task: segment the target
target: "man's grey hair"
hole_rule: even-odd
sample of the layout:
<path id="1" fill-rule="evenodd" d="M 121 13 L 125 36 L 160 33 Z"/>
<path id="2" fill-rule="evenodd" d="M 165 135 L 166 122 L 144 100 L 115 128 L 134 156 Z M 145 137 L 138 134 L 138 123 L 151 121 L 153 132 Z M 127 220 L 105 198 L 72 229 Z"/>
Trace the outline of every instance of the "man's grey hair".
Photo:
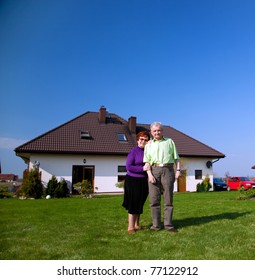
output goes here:
<path id="1" fill-rule="evenodd" d="M 155 127 L 160 127 L 161 130 L 163 130 L 163 126 L 161 122 L 153 122 L 152 124 L 151 122 L 150 129 L 152 129 L 152 127 L 157 126 Z"/>

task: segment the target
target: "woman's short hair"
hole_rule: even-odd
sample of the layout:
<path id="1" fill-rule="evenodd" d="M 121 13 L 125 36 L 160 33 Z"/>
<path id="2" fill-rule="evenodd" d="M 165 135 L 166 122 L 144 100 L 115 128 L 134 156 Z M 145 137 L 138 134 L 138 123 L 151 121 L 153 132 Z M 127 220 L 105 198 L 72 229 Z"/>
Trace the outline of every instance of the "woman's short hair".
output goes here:
<path id="1" fill-rule="evenodd" d="M 149 141 L 150 137 L 150 133 L 146 131 L 143 131 L 139 132 L 136 136 L 136 140 L 138 141 L 140 137 L 147 137 Z"/>

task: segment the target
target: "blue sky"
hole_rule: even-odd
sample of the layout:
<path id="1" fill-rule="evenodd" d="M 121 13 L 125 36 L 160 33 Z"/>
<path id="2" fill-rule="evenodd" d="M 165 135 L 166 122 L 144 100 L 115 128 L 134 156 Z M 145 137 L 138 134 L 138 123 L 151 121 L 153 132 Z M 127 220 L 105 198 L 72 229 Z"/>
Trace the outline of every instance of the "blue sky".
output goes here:
<path id="1" fill-rule="evenodd" d="M 255 2 L 251 0 L 159 0 L 155 1 L 129 0 L 22 0 L 1 0 L 0 5 L 0 136 L 0 157 L 2 173 L 12 173 L 21 175 L 26 166 L 22 160 L 14 154 L 14 148 L 88 111 L 98 111 L 102 104 L 111 112 L 115 113 L 126 119 L 135 115 L 138 123 L 150 123 L 154 121 L 160 121 L 177 129 L 225 154 L 226 158 L 214 163 L 214 172 L 216 176 L 224 176 L 227 171 L 231 175 L 246 175 L 255 176 L 255 170 L 250 169 L 255 163 L 255 141 L 254 116 L 255 92 Z"/>

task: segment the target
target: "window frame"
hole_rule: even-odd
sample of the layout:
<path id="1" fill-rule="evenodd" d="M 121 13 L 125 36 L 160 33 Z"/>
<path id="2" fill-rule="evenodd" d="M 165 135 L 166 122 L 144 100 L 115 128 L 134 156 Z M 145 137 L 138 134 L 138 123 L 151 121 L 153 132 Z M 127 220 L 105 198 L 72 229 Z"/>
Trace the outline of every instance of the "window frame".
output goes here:
<path id="1" fill-rule="evenodd" d="M 80 131 L 80 139 L 91 139 L 92 138 L 90 132 L 85 130 L 81 130 L 83 131 Z"/>
<path id="2" fill-rule="evenodd" d="M 125 134 L 123 133 L 117 133 L 118 141 L 121 142 L 127 142 L 127 138 Z"/>
<path id="3" fill-rule="evenodd" d="M 201 180 L 203 176 L 203 173 L 201 169 L 197 169 L 196 171 L 195 169 L 195 180 Z"/>

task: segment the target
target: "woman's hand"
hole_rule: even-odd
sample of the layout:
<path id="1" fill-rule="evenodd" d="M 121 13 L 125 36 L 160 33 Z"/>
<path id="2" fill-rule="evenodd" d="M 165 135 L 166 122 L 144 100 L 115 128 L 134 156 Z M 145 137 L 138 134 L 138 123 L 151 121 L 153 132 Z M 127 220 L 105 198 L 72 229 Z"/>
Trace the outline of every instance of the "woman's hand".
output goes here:
<path id="1" fill-rule="evenodd" d="M 143 165 L 143 170 L 145 171 L 149 171 L 150 169 L 150 164 L 149 163 L 145 163 L 144 167 Z"/>

